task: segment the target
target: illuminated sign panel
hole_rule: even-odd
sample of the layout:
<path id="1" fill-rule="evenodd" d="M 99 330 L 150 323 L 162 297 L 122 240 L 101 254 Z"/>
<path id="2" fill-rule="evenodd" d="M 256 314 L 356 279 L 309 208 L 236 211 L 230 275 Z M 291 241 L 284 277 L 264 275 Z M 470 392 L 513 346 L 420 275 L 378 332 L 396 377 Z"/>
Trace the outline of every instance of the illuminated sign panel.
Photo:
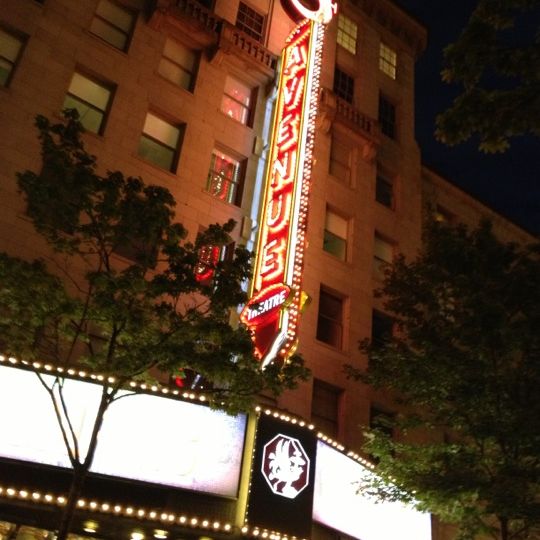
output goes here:
<path id="1" fill-rule="evenodd" d="M 244 441 L 246 418 L 243 414 L 235 417 L 202 406 L 173 399 L 143 394 L 139 394 L 121 399 L 110 407 L 99 435 L 99 442 L 91 471 L 97 473 L 230 497 L 237 495 Z M 71 468 L 49 397 L 33 372 L 0 366 L 0 456 L 20 460 L 67 468 Z M 87 447 L 93 418 L 99 403 L 100 389 L 98 385 L 67 379 L 65 387 L 65 394 L 82 449 Z"/>
<path id="2" fill-rule="evenodd" d="M 249 525 L 276 531 L 299 538 L 311 538 L 312 511 L 317 441 L 316 434 L 311 430 L 262 414 L 258 419 L 246 521 Z"/>
<path id="3" fill-rule="evenodd" d="M 313 505 L 313 520 L 351 536 L 365 540 L 386 540 L 390 539 L 409 540 L 431 540 L 431 519 L 429 514 L 421 513 L 398 502 L 379 502 L 357 491 L 357 482 L 369 475 L 375 474 L 362 465 L 321 441 L 317 442 L 317 463 L 315 475 L 315 489 Z"/>
<path id="4" fill-rule="evenodd" d="M 314 123 L 316 115 L 324 28 L 323 22 L 327 22 L 335 10 L 334 2 L 319 2 L 319 10 L 307 9 L 298 2 L 288 0 L 286 7 L 305 18 L 292 32 L 282 53 L 282 64 L 263 204 L 251 298 L 241 314 L 241 321 L 251 329 L 257 356 L 261 359 L 263 367 L 277 357 L 283 359 L 292 353 L 296 345 L 297 326 L 301 303 L 301 286 L 314 137 Z"/>

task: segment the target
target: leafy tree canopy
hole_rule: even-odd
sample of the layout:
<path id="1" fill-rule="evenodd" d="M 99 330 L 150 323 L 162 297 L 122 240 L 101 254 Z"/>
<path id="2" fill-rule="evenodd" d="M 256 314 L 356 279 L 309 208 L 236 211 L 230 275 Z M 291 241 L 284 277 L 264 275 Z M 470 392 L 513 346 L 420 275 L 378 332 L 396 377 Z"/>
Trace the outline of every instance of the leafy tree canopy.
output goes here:
<path id="1" fill-rule="evenodd" d="M 463 86 L 463 90 L 448 109 L 437 117 L 436 135 L 440 141 L 452 145 L 465 141 L 475 135 L 480 136 L 479 150 L 490 153 L 506 151 L 512 137 L 523 135 L 540 135 L 540 0 L 478 0 L 478 4 L 465 28 L 457 41 L 445 48 L 445 66 L 442 72 L 442 79 L 449 83 L 457 83 Z"/>
<path id="2" fill-rule="evenodd" d="M 264 390 L 277 394 L 308 376 L 300 358 L 294 357 L 283 366 L 271 365 L 263 372 L 254 356 L 250 337 L 244 327 L 230 325 L 231 311 L 246 300 L 244 285 L 251 273 L 251 255 L 244 247 L 236 247 L 233 257 L 220 260 L 202 255 L 209 245 L 218 248 L 230 244 L 234 222 L 210 225 L 194 242 L 186 242 L 187 232 L 181 224 L 174 222 L 175 199 L 165 187 L 145 184 L 140 177 L 127 177 L 119 171 L 98 172 L 96 158 L 85 150 L 81 136 L 82 128 L 75 110 L 65 112 L 65 122 L 53 123 L 40 115 L 36 120 L 42 152 L 42 166 L 39 173 L 28 171 L 18 174 L 18 186 L 27 203 L 27 215 L 51 248 L 51 256 L 45 260 L 27 261 L 0 253 L 0 346 L 2 351 L 26 360 L 47 359 L 58 366 L 83 365 L 106 376 L 90 443 L 86 451 L 80 448 L 62 392 L 64 381 L 59 375 L 51 382 L 38 374 L 50 397 L 74 472 L 74 479 L 58 537 L 66 538 L 78 495 L 93 458 L 105 412 L 130 379 L 152 379 L 191 371 L 201 375 L 207 383 L 204 390 L 210 405 L 234 413 L 249 409 L 258 393 Z M 198 279 L 200 266 L 210 278 Z"/>
<path id="3" fill-rule="evenodd" d="M 385 419 L 386 425 L 366 432 L 366 450 L 377 459 L 382 480 L 368 487 L 386 497 L 416 501 L 420 508 L 459 525 L 462 538 L 471 539 L 481 532 L 503 540 L 536 538 L 540 528 L 540 334 L 540 252 L 538 246 L 522 248 L 498 241 L 487 222 L 475 230 L 433 223 L 426 232 L 424 248 L 416 259 L 409 263 L 401 256 L 389 270 L 380 293 L 385 300 L 385 307 L 395 318 L 393 335 L 381 344 L 363 343 L 363 349 L 369 356 L 369 368 L 363 373 L 348 366 L 349 374 L 390 395 L 398 414 Z M 388 426 L 395 430 L 392 438 Z"/>

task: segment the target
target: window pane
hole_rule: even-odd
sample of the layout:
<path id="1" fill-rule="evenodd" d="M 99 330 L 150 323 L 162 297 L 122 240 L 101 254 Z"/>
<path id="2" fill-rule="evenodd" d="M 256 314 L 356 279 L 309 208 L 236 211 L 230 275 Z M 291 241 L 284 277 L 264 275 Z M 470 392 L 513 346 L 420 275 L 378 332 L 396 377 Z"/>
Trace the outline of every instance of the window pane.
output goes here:
<path id="1" fill-rule="evenodd" d="M 67 95 L 64 101 L 63 108 L 72 108 L 77 110 L 79 114 L 79 119 L 86 130 L 96 133 L 99 133 L 101 129 L 104 117 L 104 113 L 91 107 L 87 104 L 70 95 Z"/>
<path id="2" fill-rule="evenodd" d="M 4 31 L 0 30 L 0 56 L 7 60 L 12 64 L 16 61 L 22 45 L 22 41 Z"/>
<path id="3" fill-rule="evenodd" d="M 128 11 L 108 0 L 101 0 L 96 10 L 96 13 L 122 30 L 128 35 L 131 30 L 133 18 L 132 14 Z"/>
<path id="4" fill-rule="evenodd" d="M 167 39 L 165 45 L 163 55 L 167 57 L 183 67 L 188 71 L 194 71 L 196 56 L 194 52 L 187 47 L 171 39 Z"/>
<path id="5" fill-rule="evenodd" d="M 326 215 L 326 224 L 325 222 L 326 229 L 340 237 L 345 238 L 347 237 L 348 220 L 331 211 L 327 210 Z"/>
<path id="6" fill-rule="evenodd" d="M 94 18 L 90 27 L 90 31 L 120 50 L 125 50 L 127 43 L 128 35 L 117 29 L 101 19 Z"/>
<path id="7" fill-rule="evenodd" d="M 324 239 L 323 248 L 326 252 L 330 253 L 335 256 L 341 260 L 346 260 L 346 240 L 334 234 L 327 230 L 324 230 Z"/>
<path id="8" fill-rule="evenodd" d="M 162 58 L 158 68 L 158 72 L 163 76 L 172 82 L 185 89 L 191 89 L 191 73 L 186 71 L 176 64 L 172 62 L 166 58 Z"/>
<path id="9" fill-rule="evenodd" d="M 0 58 L 0 86 L 5 86 L 12 70 L 12 65 L 6 61 Z"/>
<path id="10" fill-rule="evenodd" d="M 172 170 L 174 163 L 175 152 L 174 149 L 168 148 L 149 138 L 143 134 L 140 140 L 138 152 L 140 156 L 167 170 Z"/>
<path id="11" fill-rule="evenodd" d="M 342 345 L 342 334 L 343 300 L 321 289 L 319 300 L 319 308 L 317 328 L 317 339 L 333 346 L 340 349 Z"/>
<path id="12" fill-rule="evenodd" d="M 381 176 L 377 174 L 376 181 L 376 201 L 392 209 L 393 203 L 393 187 L 392 182 Z"/>
<path id="13" fill-rule="evenodd" d="M 378 236 L 375 236 L 374 249 L 375 258 L 376 257 L 388 263 L 391 263 L 393 258 L 393 248 L 392 244 L 384 240 Z"/>
<path id="14" fill-rule="evenodd" d="M 143 130 L 145 134 L 149 135 L 153 138 L 172 148 L 176 148 L 179 140 L 179 136 L 180 132 L 178 128 L 148 112 L 145 122 Z"/>
<path id="15" fill-rule="evenodd" d="M 241 163 L 237 160 L 221 152 L 214 151 L 212 155 L 210 169 L 208 177 L 207 190 L 214 196 L 220 199 L 233 204 L 237 203 L 238 191 L 240 189 Z"/>
<path id="16" fill-rule="evenodd" d="M 356 53 L 357 29 L 357 24 L 353 21 L 347 17 L 342 14 L 338 14 L 338 24 L 337 43 L 342 46 L 350 52 L 354 54 Z"/>
<path id="17" fill-rule="evenodd" d="M 394 79 L 396 78 L 397 56 L 396 52 L 385 44 L 381 43 L 380 46 L 379 63 L 379 67 L 381 71 L 382 71 Z"/>
<path id="18" fill-rule="evenodd" d="M 232 98 L 236 101 L 242 104 L 246 107 L 249 107 L 250 103 L 251 95 L 251 90 L 248 86 L 233 78 L 229 76 L 226 79 L 224 93 Z"/>
<path id="19" fill-rule="evenodd" d="M 262 41 L 264 24 L 265 17 L 242 2 L 240 2 L 237 15 L 236 26 L 244 32 L 259 41 Z"/>
<path id="20" fill-rule="evenodd" d="M 236 101 L 227 96 L 223 96 L 221 111 L 233 119 L 247 125 L 248 117 L 248 109 L 240 104 Z"/>
<path id="21" fill-rule="evenodd" d="M 89 79 L 78 73 L 74 73 L 68 92 L 77 96 L 101 110 L 106 110 L 111 94 L 110 90 Z"/>

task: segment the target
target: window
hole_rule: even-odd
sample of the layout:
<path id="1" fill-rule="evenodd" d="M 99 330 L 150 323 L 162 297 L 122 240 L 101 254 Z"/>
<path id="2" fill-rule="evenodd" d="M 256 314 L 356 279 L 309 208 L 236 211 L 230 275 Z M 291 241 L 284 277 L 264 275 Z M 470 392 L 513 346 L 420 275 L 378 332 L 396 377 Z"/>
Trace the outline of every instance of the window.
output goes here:
<path id="1" fill-rule="evenodd" d="M 381 280 L 384 279 L 384 273 L 387 266 L 392 263 L 394 248 L 393 244 L 383 239 L 377 234 L 375 234 L 374 241 L 374 277 Z"/>
<path id="2" fill-rule="evenodd" d="M 447 210 L 443 207 L 437 204 L 434 213 L 434 220 L 439 223 L 443 223 L 450 224 L 453 222 L 454 218 L 452 214 Z"/>
<path id="3" fill-rule="evenodd" d="M 393 319 L 389 316 L 377 310 L 372 310 L 372 321 L 371 340 L 372 344 L 380 346 L 385 344 L 391 337 L 393 332 Z"/>
<path id="4" fill-rule="evenodd" d="M 325 289 L 321 288 L 320 290 L 318 319 L 316 336 L 318 340 L 338 348 L 342 348 L 343 334 L 343 298 L 331 293 Z"/>
<path id="5" fill-rule="evenodd" d="M 396 110 L 395 105 L 382 95 L 379 95 L 379 121 L 381 128 L 382 133 L 391 138 L 396 139 L 396 132 L 395 134 L 396 127 Z"/>
<path id="6" fill-rule="evenodd" d="M 327 208 L 326 212 L 323 249 L 327 252 L 335 256 L 341 260 L 346 260 L 347 252 L 348 220 Z"/>
<path id="7" fill-rule="evenodd" d="M 350 162 L 352 147 L 349 138 L 336 132 L 335 131 L 332 135 L 330 157 L 330 162 L 329 171 L 331 175 L 348 185 L 351 183 L 351 173 Z"/>
<path id="8" fill-rule="evenodd" d="M 354 102 L 353 101 L 354 93 L 354 79 L 346 73 L 336 67 L 334 75 L 334 85 L 333 89 L 335 94 L 339 97 L 350 103 Z"/>
<path id="9" fill-rule="evenodd" d="M 376 201 L 385 206 L 389 208 L 393 208 L 394 201 L 393 190 L 393 182 L 378 169 L 376 179 Z"/>
<path id="10" fill-rule="evenodd" d="M 237 16 L 236 27 L 255 39 L 261 43 L 263 40 L 265 18 L 264 16 L 247 5 L 243 2 L 240 1 Z"/>
<path id="11" fill-rule="evenodd" d="M 379 69 L 393 79 L 396 79 L 397 60 L 397 56 L 396 51 L 388 46 L 381 42 L 380 44 L 379 59 Z"/>
<path id="12" fill-rule="evenodd" d="M 245 160 L 240 161 L 218 150 L 214 149 L 212 153 L 211 161 L 207 184 L 207 191 L 216 197 L 222 200 L 239 206 L 241 203 L 241 199 L 245 169 Z"/>
<path id="13" fill-rule="evenodd" d="M 100 0 L 90 26 L 90 31 L 105 41 L 118 49 L 125 51 L 128 49 L 135 22 L 135 14 L 111 0 Z"/>
<path id="14" fill-rule="evenodd" d="M 323 381 L 314 378 L 313 383 L 311 413 L 311 420 L 327 435 L 334 437 L 338 436 L 339 420 L 339 407 L 342 394 L 342 390 Z"/>
<path id="15" fill-rule="evenodd" d="M 85 129 L 98 134 L 102 134 L 104 130 L 106 118 L 109 110 L 113 92 L 112 88 L 96 80 L 76 72 L 73 76 L 63 104 L 63 108 L 72 108 L 78 111 L 80 120 Z"/>
<path id="16" fill-rule="evenodd" d="M 151 113 L 147 113 L 139 145 L 138 153 L 142 157 L 158 166 L 173 172 L 177 164 L 178 154 L 183 134 L 184 126 L 176 126 Z"/>
<path id="17" fill-rule="evenodd" d="M 9 85 L 18 62 L 20 58 L 25 42 L 22 38 L 7 32 L 6 30 L 0 28 L 0 86 L 7 87 Z"/>
<path id="18" fill-rule="evenodd" d="M 339 12 L 338 18 L 337 43 L 353 54 L 356 54 L 357 34 L 357 24 L 352 20 Z"/>
<path id="19" fill-rule="evenodd" d="M 198 60 L 198 54 L 184 45 L 171 39 L 167 39 L 164 47 L 163 54 L 158 67 L 158 71 L 162 76 L 181 87 L 189 91 L 193 90 Z"/>
<path id="20" fill-rule="evenodd" d="M 198 257 L 198 261 L 194 268 L 195 279 L 200 283 L 207 286 L 211 285 L 215 274 L 215 268 L 219 261 L 225 261 L 230 262 L 234 259 L 235 243 L 233 242 L 225 245 L 204 245 L 199 250 Z"/>
<path id="21" fill-rule="evenodd" d="M 222 112 L 228 116 L 241 123 L 246 125 L 250 125 L 251 121 L 252 90 L 246 85 L 231 76 L 227 76 L 224 91 L 221 107 Z"/>

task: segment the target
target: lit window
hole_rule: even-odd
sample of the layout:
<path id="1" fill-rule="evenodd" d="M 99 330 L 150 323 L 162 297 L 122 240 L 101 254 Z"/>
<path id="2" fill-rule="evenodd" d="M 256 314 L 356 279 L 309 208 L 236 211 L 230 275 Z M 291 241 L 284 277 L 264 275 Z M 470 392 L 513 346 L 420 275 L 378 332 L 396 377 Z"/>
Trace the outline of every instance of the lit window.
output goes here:
<path id="1" fill-rule="evenodd" d="M 447 210 L 441 206 L 437 205 L 434 212 L 434 219 L 436 222 L 449 224 L 453 222 L 454 218 L 452 214 Z"/>
<path id="2" fill-rule="evenodd" d="M 377 310 L 372 310 L 372 322 L 371 341 L 373 345 L 384 345 L 392 337 L 393 329 L 393 319 L 389 316 Z"/>
<path id="3" fill-rule="evenodd" d="M 100 0 L 90 26 L 90 31 L 101 38 L 108 43 L 121 50 L 126 51 L 129 45 L 135 22 L 135 16 L 132 12 L 110 0 Z"/>
<path id="4" fill-rule="evenodd" d="M 261 43 L 263 40 L 265 17 L 261 14 L 247 5 L 243 2 L 240 1 L 237 16 L 236 27 L 255 39 Z"/>
<path id="5" fill-rule="evenodd" d="M 233 77 L 227 76 L 224 91 L 224 95 L 222 100 L 221 109 L 226 115 L 248 126 L 251 120 L 251 112 L 252 92 L 250 88 Z"/>
<path id="6" fill-rule="evenodd" d="M 377 234 L 375 234 L 374 241 L 374 277 L 378 279 L 384 279 L 385 269 L 392 263 L 394 254 L 394 248 L 393 244 L 383 239 Z"/>
<path id="7" fill-rule="evenodd" d="M 181 139 L 183 132 L 183 126 L 176 126 L 158 117 L 151 113 L 147 113 L 142 135 L 139 144 L 138 152 L 141 157 L 163 168 L 173 172 L 176 166 Z"/>
<path id="8" fill-rule="evenodd" d="M 329 292 L 321 287 L 319 299 L 319 307 L 317 327 L 317 339 L 334 347 L 338 348 L 342 348 L 343 336 L 343 298 Z"/>
<path id="9" fill-rule="evenodd" d="M 239 206 L 241 202 L 242 188 L 244 172 L 244 162 L 236 159 L 218 150 L 214 150 L 212 154 L 210 168 L 208 176 L 207 189 L 212 195 L 222 200 Z"/>
<path id="10" fill-rule="evenodd" d="M 338 14 L 337 43 L 353 54 L 356 54 L 357 36 L 357 24 L 353 20 L 342 14 Z"/>
<path id="11" fill-rule="evenodd" d="M 353 101 L 354 93 L 354 79 L 346 73 L 336 67 L 334 75 L 334 84 L 333 89 L 335 94 L 339 97 L 350 103 L 354 102 Z"/>
<path id="12" fill-rule="evenodd" d="M 341 260 L 345 260 L 347 255 L 348 220 L 327 208 L 326 212 L 324 236 L 323 249 L 327 252 L 332 254 Z"/>
<path id="13" fill-rule="evenodd" d="M 85 129 L 95 133 L 102 134 L 104 130 L 106 118 L 109 109 L 112 96 L 112 89 L 106 86 L 102 83 L 81 74 L 76 71 L 73 76 L 63 104 L 64 109 L 70 108 L 78 111 L 80 120 Z"/>
<path id="14" fill-rule="evenodd" d="M 377 171 L 376 182 L 376 201 L 385 206 L 389 208 L 393 208 L 394 199 L 393 194 L 393 181 L 384 175 L 379 171 Z"/>
<path id="15" fill-rule="evenodd" d="M 352 147 L 350 139 L 345 136 L 338 133 L 333 133 L 331 141 L 330 162 L 329 171 L 332 176 L 346 184 L 349 185 L 351 180 L 351 171 L 350 162 Z"/>
<path id="16" fill-rule="evenodd" d="M 379 95 L 379 121 L 381 128 L 382 133 L 391 138 L 395 139 L 396 135 L 396 110 L 395 105 L 382 95 Z"/>
<path id="17" fill-rule="evenodd" d="M 313 385 L 312 396 L 311 419 L 318 428 L 327 435 L 334 437 L 338 436 L 339 428 L 339 412 L 341 397 L 343 393 L 341 389 L 318 379 L 313 379 Z"/>
<path id="18" fill-rule="evenodd" d="M 197 53 L 182 44 L 171 39 L 167 39 L 164 47 L 163 54 L 158 67 L 158 72 L 164 77 L 181 87 L 189 91 L 193 90 L 195 76 L 197 65 Z"/>
<path id="19" fill-rule="evenodd" d="M 8 87 L 16 67 L 21 55 L 25 41 L 22 39 L 0 28 L 0 86 Z"/>
<path id="20" fill-rule="evenodd" d="M 381 42 L 380 44 L 379 61 L 379 69 L 393 79 L 396 79 L 397 60 L 397 56 L 396 51 L 388 46 Z"/>

